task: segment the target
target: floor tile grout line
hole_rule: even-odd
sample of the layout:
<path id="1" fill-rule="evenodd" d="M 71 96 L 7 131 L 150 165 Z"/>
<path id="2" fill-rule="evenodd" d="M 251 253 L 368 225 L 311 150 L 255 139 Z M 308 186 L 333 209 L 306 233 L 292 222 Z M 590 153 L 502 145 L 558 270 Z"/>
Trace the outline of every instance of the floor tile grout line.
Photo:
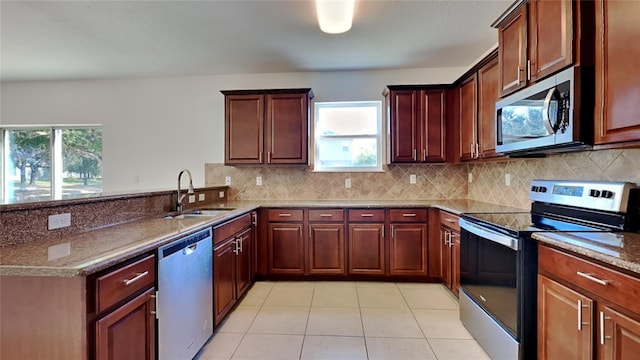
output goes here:
<path id="1" fill-rule="evenodd" d="M 317 282 L 315 282 L 313 287 L 312 294 L 309 304 L 309 306 L 307 314 L 307 318 L 303 335 L 302 344 L 300 350 L 299 356 L 299 360 L 303 359 L 302 358 L 303 350 L 304 352 L 305 341 L 307 337 L 307 331 L 309 323 L 310 313 L 313 302 L 313 299 L 315 295 L 315 291 Z"/>
<path id="2" fill-rule="evenodd" d="M 240 346 L 246 337 L 249 332 L 249 330 L 260 312 L 263 307 L 266 300 L 276 284 L 272 284 L 269 290 L 262 301 L 260 306 L 258 310 L 254 316 L 251 322 L 244 332 L 244 333 L 240 341 L 236 346 L 232 354 L 231 355 L 230 360 L 234 357 Z M 248 294 L 248 291 L 243 298 L 237 306 L 240 306 Z M 250 287 L 249 291 L 253 290 L 255 283 L 254 283 L 251 288 Z"/>

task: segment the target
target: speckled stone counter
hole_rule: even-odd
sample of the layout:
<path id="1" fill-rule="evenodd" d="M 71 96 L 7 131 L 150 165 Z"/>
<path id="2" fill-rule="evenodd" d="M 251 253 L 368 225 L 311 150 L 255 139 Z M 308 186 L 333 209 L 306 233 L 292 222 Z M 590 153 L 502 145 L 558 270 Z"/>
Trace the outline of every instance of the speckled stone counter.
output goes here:
<path id="1" fill-rule="evenodd" d="M 234 209 L 220 216 L 177 219 L 166 219 L 161 216 L 152 216 L 122 224 L 114 225 L 57 238 L 5 246 L 0 249 L 0 276 L 48 276 L 63 277 L 84 276 L 101 270 L 136 256 L 153 250 L 181 236 L 209 226 L 218 224 L 260 207 L 310 207 L 369 208 L 392 207 L 400 208 L 421 207 L 434 207 L 457 214 L 479 212 L 520 212 L 524 209 L 514 208 L 464 199 L 462 200 L 377 201 L 257 201 L 229 202 L 220 206 Z"/>
<path id="2" fill-rule="evenodd" d="M 607 245 L 589 239 L 589 233 L 573 232 L 575 233 L 533 233 L 532 237 L 542 243 L 599 261 L 636 274 L 640 277 L 640 233 L 614 233 L 606 234 L 604 240 L 617 246 Z"/>

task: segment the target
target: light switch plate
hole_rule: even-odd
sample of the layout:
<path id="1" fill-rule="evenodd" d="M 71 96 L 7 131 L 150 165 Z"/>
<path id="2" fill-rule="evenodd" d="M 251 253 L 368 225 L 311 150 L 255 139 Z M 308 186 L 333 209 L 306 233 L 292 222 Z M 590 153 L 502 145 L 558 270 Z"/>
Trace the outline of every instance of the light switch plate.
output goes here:
<path id="1" fill-rule="evenodd" d="M 223 191 L 219 191 L 219 198 L 224 198 L 225 196 L 225 192 Z"/>
<path id="2" fill-rule="evenodd" d="M 262 178 L 261 176 L 257 176 L 256 179 L 256 185 L 258 186 L 262 186 L 263 182 L 262 183 Z"/>
<path id="3" fill-rule="evenodd" d="M 509 173 L 505 173 L 505 186 L 510 186 L 511 179 L 511 175 Z"/>
<path id="4" fill-rule="evenodd" d="M 351 180 L 350 178 L 346 178 L 345 181 L 345 188 L 351 188 Z"/>
<path id="5" fill-rule="evenodd" d="M 472 183 L 473 181 L 473 177 L 472 173 L 468 173 L 468 183 Z"/>
<path id="6" fill-rule="evenodd" d="M 416 184 L 417 180 L 417 178 L 415 174 L 410 174 L 410 184 Z"/>
<path id="7" fill-rule="evenodd" d="M 191 203 L 195 203 L 196 201 L 196 196 L 194 195 L 189 195 L 188 198 L 188 202 Z"/>
<path id="8" fill-rule="evenodd" d="M 198 194 L 198 201 L 205 201 L 206 198 L 204 193 L 200 193 L 202 194 Z"/>
<path id="9" fill-rule="evenodd" d="M 68 227 L 71 225 L 71 214 L 69 213 L 61 213 L 63 214 L 59 214 L 49 215 L 48 220 L 48 230 L 52 230 L 61 228 Z"/>

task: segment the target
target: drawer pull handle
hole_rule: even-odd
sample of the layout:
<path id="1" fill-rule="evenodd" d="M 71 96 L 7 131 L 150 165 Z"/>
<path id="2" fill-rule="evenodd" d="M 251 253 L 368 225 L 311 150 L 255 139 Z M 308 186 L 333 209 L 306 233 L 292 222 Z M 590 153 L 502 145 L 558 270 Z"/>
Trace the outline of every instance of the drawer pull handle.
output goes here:
<path id="1" fill-rule="evenodd" d="M 149 273 L 148 271 L 144 271 L 146 272 L 136 274 L 136 276 L 130 279 L 124 280 L 123 282 L 125 286 L 128 286 L 137 281 L 148 275 Z"/>
<path id="2" fill-rule="evenodd" d="M 590 274 L 577 271 L 577 275 L 578 275 L 592 281 L 602 285 L 604 286 L 608 285 L 609 281 L 605 280 L 602 280 L 595 277 Z"/>
<path id="3" fill-rule="evenodd" d="M 291 214 L 289 213 L 281 213 L 280 212 L 279 217 L 291 217 Z"/>
<path id="4" fill-rule="evenodd" d="M 416 217 L 416 214 L 414 213 L 405 213 L 404 212 L 403 217 Z"/>
<path id="5" fill-rule="evenodd" d="M 360 217 L 372 217 L 375 215 L 371 213 L 364 213 L 360 215 L 362 216 Z"/>
<path id="6" fill-rule="evenodd" d="M 330 214 L 320 214 L 320 217 L 331 217 L 334 215 Z"/>
<path id="7" fill-rule="evenodd" d="M 445 218 L 445 221 L 448 223 L 455 223 L 456 221 L 456 220 L 449 218 Z"/>

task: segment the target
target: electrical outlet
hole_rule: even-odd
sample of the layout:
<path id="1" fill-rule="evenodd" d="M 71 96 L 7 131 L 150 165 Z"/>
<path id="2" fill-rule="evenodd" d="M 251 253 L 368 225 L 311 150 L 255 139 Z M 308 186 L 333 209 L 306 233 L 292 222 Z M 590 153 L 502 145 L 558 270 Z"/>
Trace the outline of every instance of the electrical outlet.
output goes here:
<path id="1" fill-rule="evenodd" d="M 220 191 L 219 194 L 219 198 L 223 198 L 225 197 L 225 193 L 224 191 Z"/>
<path id="2" fill-rule="evenodd" d="M 416 175 L 414 174 L 410 174 L 410 184 L 416 184 L 417 180 Z"/>
<path id="3" fill-rule="evenodd" d="M 345 188 L 351 188 L 351 180 L 350 178 L 346 178 L 345 181 Z"/>
<path id="4" fill-rule="evenodd" d="M 511 175 L 509 173 L 505 173 L 505 186 L 510 186 L 511 179 Z"/>
<path id="5" fill-rule="evenodd" d="M 48 220 L 48 230 L 58 229 L 60 228 L 69 227 L 71 224 L 71 214 L 69 213 L 62 213 L 64 214 L 59 214 L 49 215 Z"/>
<path id="6" fill-rule="evenodd" d="M 468 183 L 472 183 L 473 181 L 473 177 L 472 173 L 468 173 Z"/>
<path id="7" fill-rule="evenodd" d="M 262 186 L 263 182 L 262 183 L 262 178 L 261 176 L 257 176 L 256 179 L 256 185 L 258 186 Z"/>
<path id="8" fill-rule="evenodd" d="M 205 201 L 206 198 L 204 193 L 200 193 L 202 194 L 198 194 L 198 201 Z"/>
<path id="9" fill-rule="evenodd" d="M 188 197 L 188 201 L 191 205 L 191 203 L 195 203 L 196 201 L 196 196 L 194 195 L 189 195 Z"/>
<path id="10" fill-rule="evenodd" d="M 230 186 L 231 184 L 231 178 L 230 176 L 226 176 L 225 179 L 225 184 L 226 186 Z"/>

